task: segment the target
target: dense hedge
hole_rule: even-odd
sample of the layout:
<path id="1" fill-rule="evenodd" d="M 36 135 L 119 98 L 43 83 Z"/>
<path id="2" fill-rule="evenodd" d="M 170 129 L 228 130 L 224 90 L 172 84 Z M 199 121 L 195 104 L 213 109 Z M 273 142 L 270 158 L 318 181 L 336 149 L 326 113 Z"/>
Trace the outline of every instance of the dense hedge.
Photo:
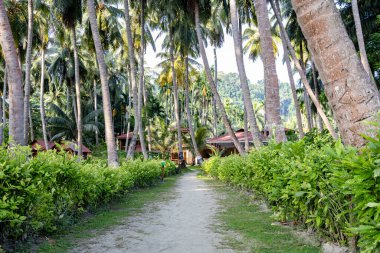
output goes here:
<path id="1" fill-rule="evenodd" d="M 40 153 L 37 157 L 31 158 L 29 148 L 21 148 L 10 151 L 0 146 L 0 243 L 14 240 L 23 239 L 34 234 L 46 234 L 55 230 L 61 225 L 72 222 L 74 217 L 88 209 L 108 202 L 113 198 L 123 195 L 129 190 L 136 187 L 143 187 L 151 185 L 157 181 L 161 174 L 160 161 L 144 161 L 140 160 L 125 162 L 118 168 L 108 168 L 104 160 L 92 159 L 80 162 L 64 153 L 57 154 L 52 151 Z M 173 163 L 168 162 L 166 169 L 168 175 L 176 168 Z"/>
<path id="2" fill-rule="evenodd" d="M 380 131 L 375 139 L 369 139 L 368 145 L 360 150 L 345 147 L 339 142 L 334 142 L 325 135 L 315 136 L 308 136 L 300 141 L 281 144 L 273 144 L 251 152 L 247 156 L 243 157 L 236 155 L 224 158 L 214 157 L 204 163 L 203 168 L 206 172 L 223 181 L 252 191 L 267 199 L 280 219 L 296 221 L 325 235 L 335 241 L 345 244 L 354 234 L 359 237 L 358 245 L 363 252 L 373 252 L 380 249 Z"/>

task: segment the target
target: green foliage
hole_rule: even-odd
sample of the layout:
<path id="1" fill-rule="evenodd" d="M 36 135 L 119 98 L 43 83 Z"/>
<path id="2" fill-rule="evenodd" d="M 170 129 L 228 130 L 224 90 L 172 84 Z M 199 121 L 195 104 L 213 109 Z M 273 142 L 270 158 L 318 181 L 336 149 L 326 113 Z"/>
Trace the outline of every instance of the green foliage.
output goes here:
<path id="1" fill-rule="evenodd" d="M 344 147 L 340 141 L 334 143 L 327 134 L 310 133 L 302 140 L 280 144 L 271 144 L 258 150 L 253 151 L 245 157 L 235 155 L 221 159 L 217 157 L 211 159 L 202 165 L 205 172 L 223 181 L 252 191 L 268 200 L 278 217 L 283 221 L 291 220 L 304 225 L 322 235 L 327 236 L 333 240 L 344 244 L 354 235 L 359 236 L 358 245 L 363 252 L 372 252 L 380 247 L 380 135 L 380 130 L 375 138 L 367 138 L 369 142 L 366 147 L 361 150 L 349 147 Z"/>
<path id="2" fill-rule="evenodd" d="M 124 163 L 118 168 L 109 168 L 104 160 L 98 159 L 92 159 L 78 162 L 76 158 L 69 156 L 65 153 L 58 154 L 53 151 L 41 152 L 36 158 L 31 158 L 29 148 L 16 148 L 9 150 L 0 146 L 0 227 L 1 241 L 24 239 L 31 234 L 50 233 L 62 225 L 73 222 L 74 218 L 87 210 L 104 204 L 136 187 L 143 187 L 153 185 L 159 178 L 161 173 L 160 162 L 155 160 L 147 161 L 129 161 Z"/>

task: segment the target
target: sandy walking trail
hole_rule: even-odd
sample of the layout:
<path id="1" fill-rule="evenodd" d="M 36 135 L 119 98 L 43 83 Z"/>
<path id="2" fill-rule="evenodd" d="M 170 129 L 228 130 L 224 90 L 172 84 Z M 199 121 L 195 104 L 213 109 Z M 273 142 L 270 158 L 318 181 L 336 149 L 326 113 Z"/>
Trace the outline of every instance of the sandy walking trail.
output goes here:
<path id="1" fill-rule="evenodd" d="M 217 199 L 217 193 L 208 185 L 202 180 L 196 178 L 197 172 L 192 172 L 184 175 L 179 179 L 176 185 L 173 189 L 173 197 L 163 202 L 147 204 L 142 212 L 126 219 L 122 224 L 103 231 L 95 237 L 81 241 L 71 252 L 111 253 L 124 252 L 144 253 L 155 252 L 169 252 L 184 253 L 189 252 L 193 253 L 200 252 L 234 252 L 222 246 L 223 235 L 217 232 L 215 226 L 216 222 L 215 217 L 219 207 Z"/>

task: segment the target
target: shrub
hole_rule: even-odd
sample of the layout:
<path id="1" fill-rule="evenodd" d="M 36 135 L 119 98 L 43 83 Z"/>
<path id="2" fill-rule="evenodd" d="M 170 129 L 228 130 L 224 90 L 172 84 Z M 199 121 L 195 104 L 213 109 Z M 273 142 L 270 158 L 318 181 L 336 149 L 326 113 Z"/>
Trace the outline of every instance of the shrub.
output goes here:
<path id="1" fill-rule="evenodd" d="M 55 153 L 54 151 L 42 152 L 36 157 L 32 158 L 29 148 L 21 147 L 10 150 L 0 146 L 0 242 L 24 239 L 33 234 L 46 234 L 56 230 L 59 226 L 73 222 L 74 217 L 91 208 L 96 207 L 124 194 L 134 187 L 143 187 L 152 185 L 158 180 L 161 172 L 159 161 L 129 161 L 124 163 L 118 168 L 107 168 L 105 160 L 95 159 L 80 162 L 64 153 Z"/>
<path id="2" fill-rule="evenodd" d="M 340 243 L 347 243 L 348 238 L 354 235 L 359 237 L 358 245 L 363 252 L 372 252 L 380 248 L 380 130 L 376 138 L 367 138 L 369 142 L 366 147 L 360 150 L 350 147 L 344 147 L 340 141 L 335 142 L 325 133 L 319 135 L 314 132 L 309 134 L 302 140 L 280 144 L 272 144 L 253 151 L 244 157 L 236 155 L 223 158 L 212 158 L 203 164 L 203 171 L 225 182 L 231 183 L 236 186 L 245 188 L 265 197 L 282 220 L 291 220 L 304 225 Z"/>

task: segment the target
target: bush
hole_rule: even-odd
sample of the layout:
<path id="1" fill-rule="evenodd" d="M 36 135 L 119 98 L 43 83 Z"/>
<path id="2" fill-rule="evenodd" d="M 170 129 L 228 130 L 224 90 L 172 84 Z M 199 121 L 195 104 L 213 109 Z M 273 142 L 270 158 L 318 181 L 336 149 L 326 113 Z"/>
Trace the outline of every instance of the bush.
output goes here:
<path id="1" fill-rule="evenodd" d="M 160 161 L 131 161 L 125 162 L 118 168 L 108 168 L 104 160 L 94 159 L 79 162 L 65 153 L 58 154 L 53 151 L 41 152 L 36 158 L 31 158 L 29 148 L 16 148 L 9 150 L 0 146 L 0 242 L 24 239 L 33 234 L 46 234 L 56 230 L 59 226 L 73 222 L 73 218 L 88 209 L 102 205 L 136 187 L 143 187 L 152 185 L 158 180 L 161 173 Z"/>
<path id="2" fill-rule="evenodd" d="M 281 220 L 291 220 L 304 225 L 338 242 L 345 244 L 349 238 L 355 235 L 359 236 L 358 245 L 363 252 L 372 252 L 380 247 L 380 131 L 376 138 L 368 138 L 368 143 L 366 147 L 360 150 L 350 147 L 344 147 L 340 141 L 334 143 L 326 133 L 320 135 L 313 133 L 309 134 L 302 140 L 280 144 L 272 144 L 253 151 L 245 157 L 235 155 L 220 159 L 219 157 L 212 158 L 203 164 L 203 171 L 225 182 L 251 190 L 267 199 Z"/>

